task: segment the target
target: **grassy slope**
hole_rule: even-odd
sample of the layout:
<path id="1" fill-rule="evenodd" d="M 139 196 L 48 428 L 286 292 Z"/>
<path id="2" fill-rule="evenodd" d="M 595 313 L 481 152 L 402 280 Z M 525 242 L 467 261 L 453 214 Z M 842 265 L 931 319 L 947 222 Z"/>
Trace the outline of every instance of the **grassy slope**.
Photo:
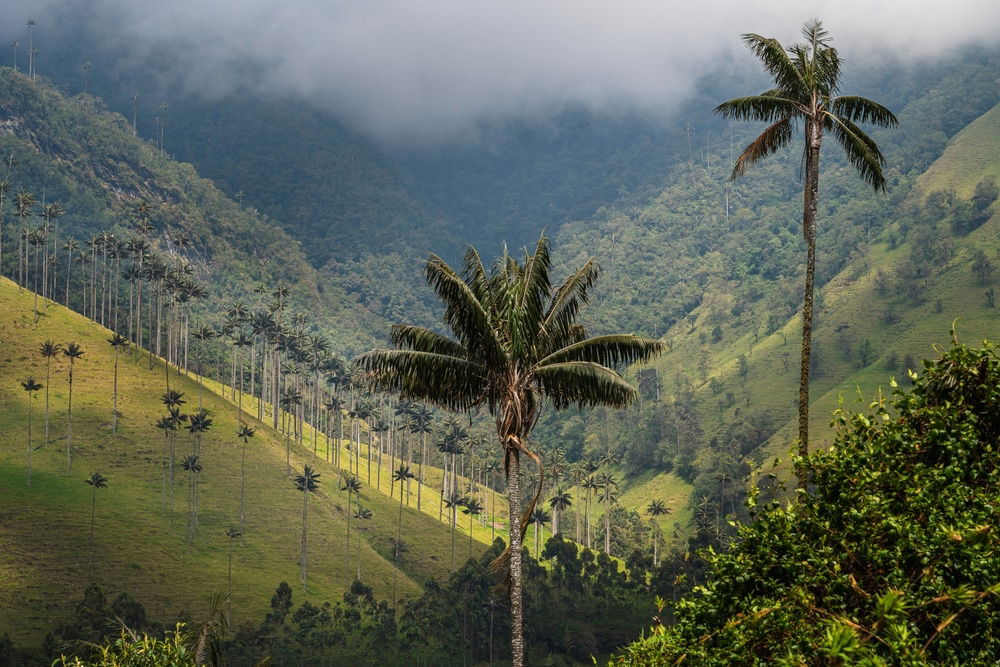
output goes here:
<path id="1" fill-rule="evenodd" d="M 215 421 L 203 441 L 200 532 L 193 546 L 185 543 L 186 477 L 178 472 L 174 524 L 160 511 L 162 433 L 152 425 L 164 411 L 158 400 L 164 385 L 163 365 L 156 363 L 151 371 L 144 353 L 123 354 L 119 374 L 121 420 L 118 435 L 111 434 L 111 397 L 114 357 L 106 339 L 110 332 L 55 304 L 48 307 L 37 325 L 31 323 L 31 294 L 0 278 L 0 424 L 4 425 L 0 450 L 0 594 L 0 624 L 16 640 L 30 640 L 71 612 L 83 586 L 92 578 L 113 591 L 126 590 L 143 602 L 154 617 L 168 618 L 184 609 L 199 618 L 212 592 L 226 589 L 226 527 L 237 521 L 239 486 L 239 451 L 236 438 L 237 422 L 233 404 L 206 390 L 203 402 Z M 247 451 L 247 533 L 234 558 L 233 591 L 235 620 L 259 620 L 278 581 L 289 580 L 302 600 L 298 564 L 303 498 L 285 475 L 283 440 L 269 428 L 261 427 Z M 309 501 L 309 600 L 337 600 L 355 573 L 356 533 L 352 525 L 352 557 L 345 561 L 345 497 L 336 489 L 334 468 L 321 460 L 314 463 L 322 474 L 320 494 Z M 25 485 L 25 457 L 27 396 L 18 383 L 30 374 L 44 383 L 45 367 L 36 349 L 44 339 L 79 343 L 86 353 L 77 364 L 74 385 L 74 439 L 76 454 L 71 475 L 65 473 L 65 447 L 68 362 L 61 358 L 54 362 L 51 381 L 51 443 L 35 452 L 33 485 Z M 447 574 L 450 534 L 440 523 L 407 507 L 404 511 L 404 541 L 409 548 L 398 585 L 403 594 L 419 593 L 418 580 Z M 364 485 L 360 499 L 375 515 L 364 532 L 362 575 L 381 597 L 392 597 L 391 537 L 395 536 L 398 502 Z M 95 469 L 109 478 L 109 488 L 97 492 L 96 565 L 91 573 L 88 548 L 91 488 L 82 482 Z M 185 393 L 189 411 L 197 405 L 198 387 L 191 378 L 172 376 L 172 385 Z M 44 390 L 34 399 L 33 439 L 42 442 Z M 178 459 L 191 450 L 190 435 L 178 434 Z M 295 451 L 292 464 L 298 468 L 312 460 L 311 452 Z M 460 533 L 458 554 L 467 553 L 468 541 Z"/>
<path id="2" fill-rule="evenodd" d="M 992 176 L 1000 182 L 1000 161 L 997 157 L 1000 146 L 1000 105 L 997 105 L 965 128 L 952 140 L 942 155 L 921 177 L 919 182 L 925 193 L 943 189 L 954 188 L 959 197 L 966 199 L 971 197 L 977 183 L 985 177 Z"/>
<path id="3" fill-rule="evenodd" d="M 901 362 L 908 353 L 918 360 L 935 354 L 934 344 L 947 344 L 951 322 L 957 318 L 959 337 L 967 341 L 995 338 L 1000 330 L 1000 309 L 986 309 L 983 292 L 971 270 L 973 251 L 981 248 L 994 263 L 1000 255 L 1000 217 L 995 206 L 992 219 L 967 236 L 953 239 L 955 256 L 929 279 L 921 303 L 916 304 L 900 299 L 893 286 L 882 296 L 875 289 L 875 277 L 880 269 L 889 275 L 910 256 L 908 243 L 891 249 L 886 237 L 873 240 L 870 272 L 860 265 L 849 266 L 822 289 L 823 306 L 817 313 L 813 344 L 821 363 L 811 382 L 811 432 L 814 446 L 827 446 L 831 439 L 830 416 L 843 395 L 846 408 L 864 410 L 881 385 L 887 392 L 890 375 L 905 379 L 905 368 L 889 369 L 886 361 L 893 351 Z M 666 336 L 673 348 L 654 364 L 661 370 L 665 396 L 677 391 L 676 374 L 682 368 L 691 380 L 707 437 L 720 434 L 722 425 L 736 422 L 753 412 L 767 413 L 779 429 L 760 452 L 759 461 L 776 456 L 786 459 L 796 435 L 796 405 L 801 318 L 795 317 L 770 336 L 754 337 L 754 322 L 731 319 L 721 322 L 727 336 L 719 343 L 702 342 L 699 333 L 710 331 L 715 323 L 705 306 L 700 306 L 693 317 L 675 326 Z M 958 134 L 943 154 L 919 180 L 920 187 L 910 196 L 921 198 L 936 188 L 954 187 L 961 196 L 968 196 L 983 175 L 1000 172 L 1000 107 L 996 107 Z M 864 368 L 857 368 L 841 351 L 845 339 L 854 348 L 867 338 L 877 359 Z M 747 355 L 749 373 L 742 379 L 737 372 L 739 355 Z M 890 307 L 899 319 L 895 324 L 886 325 L 883 316 Z M 714 376 L 724 387 L 714 396 L 707 381 Z M 939 224 L 939 234 L 951 236 L 948 220 Z M 726 392 L 733 392 L 733 404 L 723 405 Z M 703 356 L 707 361 L 703 372 L 695 369 Z M 860 394 L 864 405 L 853 402 Z"/>

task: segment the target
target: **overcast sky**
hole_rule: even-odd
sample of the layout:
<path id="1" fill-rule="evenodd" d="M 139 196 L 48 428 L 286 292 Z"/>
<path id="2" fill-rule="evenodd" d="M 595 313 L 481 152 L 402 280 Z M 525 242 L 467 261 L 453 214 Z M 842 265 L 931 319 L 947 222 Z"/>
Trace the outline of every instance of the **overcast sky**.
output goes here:
<path id="1" fill-rule="evenodd" d="M 1000 4 L 997 0 L 885 1 L 746 0 L 742 1 L 439 0 L 87 0 L 7 0 L 4 33 L 35 17 L 39 40 L 64 6 L 84 7 L 93 25 L 113 39 L 128 41 L 140 56 L 145 49 L 176 43 L 178 57 L 193 89 L 223 92 L 237 84 L 256 86 L 271 93 L 297 93 L 339 111 L 363 130 L 384 138 L 456 132 L 491 114 L 538 114 L 565 103 L 580 103 L 603 109 L 622 107 L 663 110 L 682 99 L 696 78 L 725 57 L 749 61 L 738 35 L 753 31 L 793 43 L 805 19 L 821 17 L 845 58 L 856 61 L 893 53 L 909 59 L 933 56 L 964 43 L 996 44 L 1000 38 Z M 247 81 L 248 62 L 265 69 Z M 7 41 L 27 36 L 3 34 Z"/>

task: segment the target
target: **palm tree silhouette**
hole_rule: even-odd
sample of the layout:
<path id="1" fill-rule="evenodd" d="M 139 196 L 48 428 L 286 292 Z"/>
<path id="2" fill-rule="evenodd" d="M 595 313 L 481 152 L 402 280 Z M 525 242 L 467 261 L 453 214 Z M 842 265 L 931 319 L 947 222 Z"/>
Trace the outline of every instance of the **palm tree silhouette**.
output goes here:
<path id="1" fill-rule="evenodd" d="M 72 468 L 72 412 L 73 382 L 75 363 L 77 359 L 81 358 L 84 353 L 80 346 L 76 342 L 71 342 L 62 350 L 64 355 L 70 360 L 70 365 L 68 373 L 68 385 L 69 389 L 68 394 L 67 429 L 67 473 L 70 473 Z"/>
<path id="2" fill-rule="evenodd" d="M 50 379 L 51 360 L 58 355 L 62 350 L 61 344 L 46 339 L 40 346 L 40 354 L 46 359 L 45 398 L 45 437 L 44 444 L 49 443 L 49 391 L 48 387 Z"/>
<path id="3" fill-rule="evenodd" d="M 307 536 L 308 514 L 308 499 L 310 493 L 314 493 L 318 490 L 320 474 L 316 473 L 310 466 L 306 465 L 301 475 L 297 475 L 294 479 L 295 486 L 299 491 L 303 492 L 303 522 L 301 540 L 301 576 L 304 589 L 307 584 Z"/>
<path id="4" fill-rule="evenodd" d="M 371 520 L 373 516 L 371 510 L 364 508 L 359 505 L 354 511 L 353 514 L 355 519 L 360 521 L 367 520 Z M 362 527 L 359 523 L 358 530 L 357 566 L 357 580 L 361 581 L 361 552 L 362 540 L 361 533 Z M 394 545 L 398 549 L 398 544 Z M 348 543 L 348 549 L 350 546 Z"/>
<path id="5" fill-rule="evenodd" d="M 348 493 L 348 498 L 346 515 L 347 533 L 347 537 L 346 541 L 347 549 L 345 560 L 347 563 L 350 553 L 350 528 L 351 504 L 352 494 L 359 494 L 361 489 L 361 483 L 356 476 L 348 475 L 341 486 L 341 490 L 346 490 Z M 360 499 L 359 506 L 360 508 Z"/>
<path id="6" fill-rule="evenodd" d="M 92 512 L 90 533 L 91 569 L 93 573 L 95 545 L 94 533 L 96 510 L 96 489 L 105 488 L 108 486 L 108 480 L 99 472 L 93 472 L 88 478 L 83 481 L 92 487 Z"/>
<path id="7" fill-rule="evenodd" d="M 29 377 L 20 383 L 23 389 L 27 392 L 29 397 L 28 408 L 27 452 L 27 485 L 31 487 L 32 469 L 32 436 L 31 432 L 32 422 L 32 406 L 34 394 L 42 388 L 42 384 L 36 382 L 33 377 Z"/>
<path id="8" fill-rule="evenodd" d="M 658 528 L 658 517 L 671 514 L 671 509 L 667 507 L 663 501 L 659 500 L 652 500 L 646 510 L 646 513 L 650 515 L 654 523 Z M 654 534 L 653 542 L 654 548 L 654 566 L 658 565 L 658 540 Z"/>
<path id="9" fill-rule="evenodd" d="M 240 530 L 245 531 L 245 457 L 248 440 L 255 435 L 255 429 L 251 428 L 245 424 L 241 424 L 237 436 L 242 442 L 241 459 L 240 492 Z"/>
<path id="10" fill-rule="evenodd" d="M 451 512 L 451 516 L 450 520 L 451 526 L 451 570 L 455 571 L 455 537 L 457 525 L 457 514 L 458 508 L 466 504 L 467 499 L 457 493 L 453 492 L 444 501 L 445 505 Z"/>
<path id="11" fill-rule="evenodd" d="M 556 494 L 549 499 L 549 505 L 553 511 L 553 524 L 552 529 L 553 535 L 559 533 L 559 517 L 561 512 L 572 506 L 572 495 L 561 488 L 557 490 Z"/>
<path id="12" fill-rule="evenodd" d="M 481 515 L 483 511 L 483 507 L 477 499 L 473 498 L 468 498 L 462 511 L 462 512 L 470 517 L 469 531 L 469 558 L 472 559 L 473 533 L 473 525 L 474 517 Z"/>
<path id="13" fill-rule="evenodd" d="M 552 517 L 542 508 L 538 506 L 533 513 L 530 521 L 534 526 L 535 555 L 535 559 L 538 560 L 540 543 L 540 536 L 539 534 L 540 528 L 544 528 L 544 524 L 548 522 Z"/>
<path id="14" fill-rule="evenodd" d="M 112 337 L 108 339 L 108 343 L 114 348 L 115 352 L 114 378 L 113 387 L 113 433 L 117 433 L 118 416 L 119 416 L 117 407 L 118 397 L 118 374 L 119 356 L 122 349 L 128 347 L 128 340 L 120 334 L 115 332 Z"/>
<path id="15" fill-rule="evenodd" d="M 170 447 L 170 440 L 172 432 L 176 431 L 179 422 L 171 416 L 163 416 L 154 425 L 164 433 L 164 439 L 163 458 L 161 468 L 161 511 L 166 513 L 167 484 L 168 474 L 168 461 L 172 471 L 172 457 L 168 459 L 168 450 Z"/>
<path id="16" fill-rule="evenodd" d="M 233 542 L 242 536 L 242 532 L 233 526 L 229 526 L 226 530 L 226 535 L 228 539 L 228 560 L 227 583 L 227 624 L 232 628 L 232 571 L 233 549 Z"/>
<path id="17" fill-rule="evenodd" d="M 612 506 L 617 502 L 617 491 L 618 483 L 613 474 L 605 473 L 600 476 L 598 481 L 600 492 L 597 500 L 605 505 L 604 519 L 605 529 L 605 553 L 610 555 L 610 517 Z"/>
<path id="18" fill-rule="evenodd" d="M 401 529 L 403 506 L 404 497 L 403 490 L 404 484 L 414 477 L 408 466 L 401 464 L 393 473 L 392 481 L 400 484 L 400 498 L 398 518 L 397 537 L 397 543 L 401 541 Z M 393 570 L 393 604 L 395 607 L 396 601 L 396 583 L 398 568 L 398 562 Z"/>
<path id="19" fill-rule="evenodd" d="M 189 473 L 189 491 L 188 498 L 189 508 L 186 536 L 189 542 L 195 537 L 196 525 L 197 501 L 196 495 L 197 485 L 197 477 L 203 469 L 198 456 L 190 454 L 185 456 L 181 464 L 182 468 Z"/>
<path id="20" fill-rule="evenodd" d="M 799 452 L 802 457 L 808 454 L 809 382 L 815 263 L 820 148 L 824 132 L 829 132 L 845 150 L 848 160 L 876 191 L 885 189 L 886 183 L 883 175 L 884 157 L 876 144 L 856 123 L 868 123 L 881 127 L 895 127 L 899 122 L 888 109 L 866 98 L 855 96 L 838 96 L 842 61 L 820 21 L 813 19 L 803 26 L 806 43 L 785 48 L 776 39 L 750 33 L 742 36 L 744 43 L 761 62 L 775 83 L 775 87 L 759 95 L 733 99 L 719 105 L 715 111 L 728 118 L 766 122 L 770 124 L 740 155 L 733 168 L 732 178 L 739 177 L 750 166 L 789 143 L 798 122 L 803 122 L 805 133 L 803 210 L 803 233 L 807 246 L 799 394 Z"/>
<path id="21" fill-rule="evenodd" d="M 497 571 L 505 571 L 510 585 L 512 624 L 512 663 L 516 667 L 524 664 L 521 552 L 521 541 L 541 491 L 542 474 L 536 494 L 521 511 L 520 458 L 524 453 L 541 468 L 541 461 L 527 443 L 546 397 L 557 410 L 575 405 L 623 407 L 633 402 L 636 392 L 612 367 L 646 360 L 662 351 L 661 343 L 631 335 L 610 335 L 587 339 L 584 328 L 574 322 L 600 272 L 596 262 L 590 259 L 554 290 L 550 280 L 550 246 L 543 234 L 531 255 L 526 250 L 522 261 L 506 253 L 487 271 L 476 249 L 469 248 L 460 274 L 435 255 L 429 259 L 424 275 L 446 307 L 444 318 L 456 340 L 422 327 L 398 325 L 392 328 L 391 339 L 398 349 L 371 351 L 358 360 L 374 388 L 401 393 L 402 398 L 429 401 L 447 409 L 465 411 L 484 404 L 496 418 L 498 440 L 503 448 L 508 479 L 508 501 L 512 520 L 510 544 L 495 564 Z"/>

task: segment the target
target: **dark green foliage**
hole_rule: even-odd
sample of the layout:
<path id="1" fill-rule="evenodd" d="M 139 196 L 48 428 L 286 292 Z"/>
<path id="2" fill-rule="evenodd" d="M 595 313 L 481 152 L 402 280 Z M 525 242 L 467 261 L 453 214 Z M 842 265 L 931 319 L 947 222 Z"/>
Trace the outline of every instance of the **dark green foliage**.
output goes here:
<path id="1" fill-rule="evenodd" d="M 989 343 L 983 350 L 956 346 L 935 362 L 924 362 L 924 371 L 910 392 L 897 391 L 892 403 L 877 398 L 869 415 L 836 412 L 837 436 L 834 447 L 800 462 L 814 484 L 814 493 L 801 495 L 799 503 L 782 509 L 777 503 L 751 504 L 757 520 L 743 528 L 728 553 L 705 553 L 711 568 L 708 582 L 678 604 L 676 626 L 655 628 L 651 636 L 626 650 L 622 661 L 633 664 L 668 664 L 681 658 L 700 664 L 924 664 L 995 664 L 1000 658 L 1000 641 L 994 629 L 1000 620 L 1000 536 L 996 524 L 1000 503 L 1000 357 Z"/>

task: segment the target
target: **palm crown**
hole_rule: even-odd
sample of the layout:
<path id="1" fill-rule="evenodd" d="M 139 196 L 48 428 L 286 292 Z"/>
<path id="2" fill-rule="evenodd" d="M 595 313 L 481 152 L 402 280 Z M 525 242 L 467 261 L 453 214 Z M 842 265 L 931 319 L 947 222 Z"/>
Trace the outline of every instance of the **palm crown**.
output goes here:
<path id="1" fill-rule="evenodd" d="M 733 168 L 733 177 L 742 175 L 747 167 L 782 147 L 792 139 L 795 122 L 799 120 L 817 124 L 823 131 L 831 133 L 845 150 L 849 161 L 857 168 L 863 179 L 877 190 L 886 188 L 882 169 L 886 160 L 877 145 L 856 123 L 868 123 L 884 127 L 894 127 L 898 121 L 888 108 L 866 98 L 857 96 L 838 96 L 842 61 L 819 20 L 811 20 L 804 25 L 803 32 L 806 42 L 785 48 L 775 39 L 751 33 L 743 35 L 743 41 L 773 78 L 775 87 L 759 95 L 733 99 L 719 105 L 715 110 L 725 117 L 772 123 L 740 154 Z"/>
<path id="2" fill-rule="evenodd" d="M 592 258 L 554 289 L 550 277 L 550 248 L 543 234 L 530 255 L 526 249 L 520 261 L 506 252 L 487 270 L 475 248 L 468 248 L 460 273 L 439 257 L 431 255 L 424 275 L 445 306 L 444 320 L 454 339 L 419 326 L 395 325 L 390 336 L 397 349 L 373 350 L 357 361 L 375 388 L 399 393 L 404 400 L 427 401 L 447 409 L 463 411 L 485 405 L 494 417 L 509 482 L 508 498 L 512 521 L 520 513 L 518 529 L 511 525 L 511 542 L 494 564 L 495 570 L 506 570 L 510 588 L 512 623 L 512 663 L 523 665 L 523 647 L 520 568 L 520 545 L 541 490 L 543 477 L 540 473 L 535 496 L 522 511 L 518 475 L 520 453 L 526 454 L 541 468 L 541 459 L 527 447 L 527 439 L 538 418 L 543 401 L 547 398 L 556 409 L 573 405 L 625 407 L 637 394 L 613 367 L 646 360 L 661 351 L 661 342 L 624 334 L 589 337 L 575 318 L 587 303 L 600 269 Z"/>

